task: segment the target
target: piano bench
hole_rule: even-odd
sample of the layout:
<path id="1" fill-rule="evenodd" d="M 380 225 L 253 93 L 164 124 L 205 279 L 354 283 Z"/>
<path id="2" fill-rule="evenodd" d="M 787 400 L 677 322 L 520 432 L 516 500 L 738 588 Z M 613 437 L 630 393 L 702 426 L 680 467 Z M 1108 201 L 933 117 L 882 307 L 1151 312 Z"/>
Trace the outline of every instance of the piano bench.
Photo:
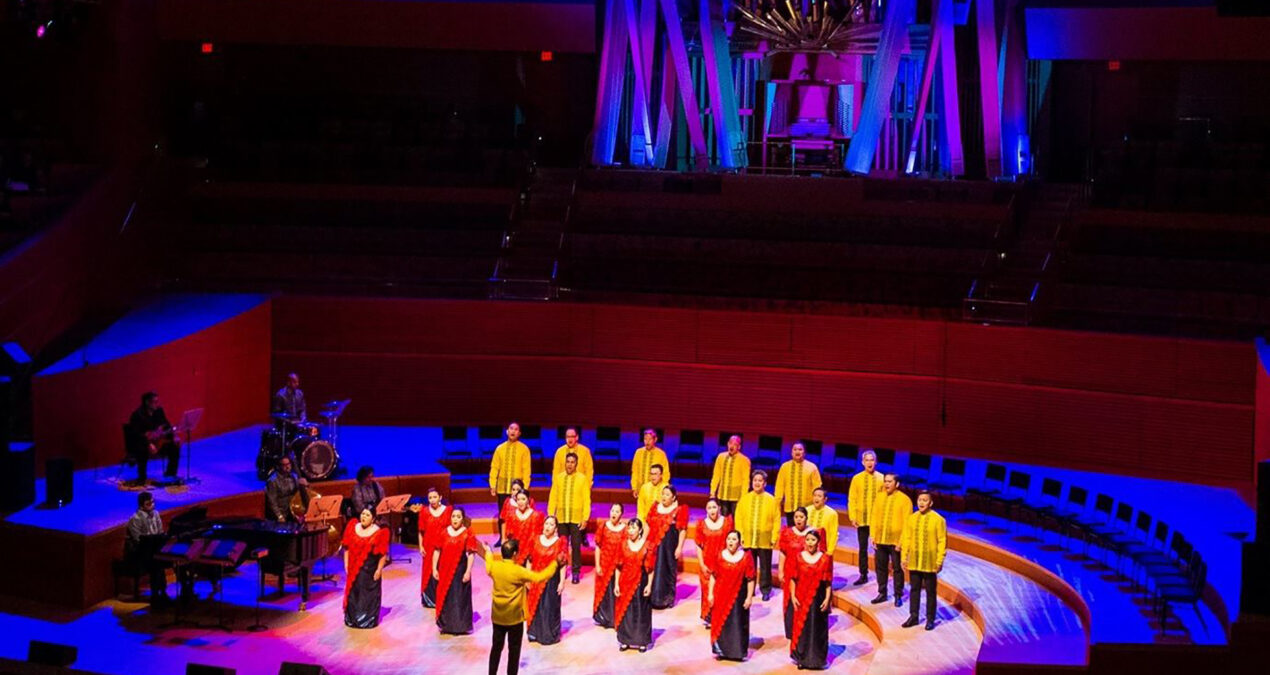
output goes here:
<path id="1" fill-rule="evenodd" d="M 140 601 L 140 589 L 142 577 L 145 576 L 141 565 L 124 558 L 116 558 L 111 561 L 115 597 L 119 597 L 119 582 L 121 577 L 131 578 L 132 584 L 132 590 L 131 601 Z"/>

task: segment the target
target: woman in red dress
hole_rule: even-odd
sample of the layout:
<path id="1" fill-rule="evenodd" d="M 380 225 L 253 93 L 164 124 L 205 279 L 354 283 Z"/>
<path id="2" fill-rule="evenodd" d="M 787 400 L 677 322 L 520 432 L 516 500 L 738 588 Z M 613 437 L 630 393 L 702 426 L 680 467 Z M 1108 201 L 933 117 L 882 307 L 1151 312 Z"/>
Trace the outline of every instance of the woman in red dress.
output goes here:
<path id="1" fill-rule="evenodd" d="M 622 521 L 623 509 L 622 504 L 612 504 L 609 516 L 596 530 L 595 555 L 595 581 L 593 607 L 593 620 L 595 624 L 607 628 L 614 628 L 614 575 L 621 546 L 626 540 L 626 523 Z"/>
<path id="2" fill-rule="evenodd" d="M 829 610 L 832 587 L 833 563 L 832 557 L 823 551 L 823 538 L 819 530 L 811 530 L 804 536 L 804 551 L 795 556 L 791 566 L 790 594 L 794 612 L 794 621 L 790 646 L 792 658 L 800 669 L 822 669 L 827 667 Z"/>
<path id="3" fill-rule="evenodd" d="M 533 548 L 532 541 L 542 532 L 543 515 L 532 507 L 528 492 L 523 491 L 516 494 L 515 500 L 516 507 L 504 522 L 504 541 L 514 539 L 518 541 L 519 546 L 515 561 L 519 565 L 523 565 Z"/>
<path id="4" fill-rule="evenodd" d="M 620 650 L 624 651 L 632 647 L 638 648 L 640 652 L 645 652 L 652 643 L 651 615 L 652 607 L 650 601 L 654 556 L 649 546 L 642 521 L 634 517 L 627 524 L 627 540 L 620 546 L 614 584 L 615 606 L 615 624 Z"/>
<path id="5" fill-rule="evenodd" d="M 499 546 L 506 537 L 506 522 L 517 508 L 516 496 L 525 491 L 523 482 L 520 478 L 516 478 L 511 481 L 510 486 L 511 491 L 508 498 L 503 504 L 500 510 L 500 521 L 503 525 L 497 534 L 501 537 L 495 546 Z M 535 502 L 532 497 L 527 495 L 529 508 L 534 508 Z"/>
<path id="6" fill-rule="evenodd" d="M 697 546 L 699 577 L 701 592 L 701 618 L 706 627 L 710 627 L 710 605 L 708 599 L 709 580 L 718 555 L 724 548 L 727 534 L 734 529 L 732 516 L 722 516 L 718 500 L 712 497 L 706 501 L 706 517 L 696 522 L 693 538 Z"/>
<path id="7" fill-rule="evenodd" d="M 443 504 L 439 491 L 435 488 L 429 488 L 427 492 L 428 505 L 419 513 L 418 533 L 422 567 L 421 592 L 421 602 L 424 607 L 435 608 L 435 601 L 437 590 L 437 578 L 432 575 L 432 560 L 438 541 L 445 529 L 450 523 L 451 507 Z"/>
<path id="8" fill-rule="evenodd" d="M 564 577 L 568 570 L 566 563 L 568 559 L 568 541 L 558 535 L 558 522 L 554 515 L 544 518 L 542 533 L 532 541 L 531 553 L 528 559 L 530 570 L 539 573 L 555 561 L 561 571 L 544 582 L 531 584 L 528 588 L 526 604 L 526 622 L 529 641 L 547 645 L 558 643 L 561 637 L 561 598 L 564 588 Z"/>
<path id="9" fill-rule="evenodd" d="M 712 649 L 718 659 L 744 661 L 748 654 L 750 633 L 750 611 L 755 585 L 755 566 L 750 553 L 741 548 L 741 534 L 734 530 L 727 535 L 725 549 L 719 553 L 711 578 L 708 591 L 711 608 L 711 627 L 710 634 Z"/>
<path id="10" fill-rule="evenodd" d="M 787 639 L 791 638 L 793 619 L 793 610 L 790 600 L 792 595 L 788 581 L 791 575 L 791 565 L 795 557 L 804 550 L 804 538 L 808 531 L 807 525 L 808 514 L 805 508 L 799 507 L 794 511 L 793 520 L 793 526 L 782 528 L 778 544 L 781 555 L 780 570 L 782 582 L 782 592 L 785 634 Z M 820 540 L 825 539 L 822 534 Z"/>
<path id="11" fill-rule="evenodd" d="M 361 512 L 359 520 L 349 522 L 342 540 L 346 584 L 344 596 L 344 619 L 347 626 L 355 628 L 373 628 L 378 625 L 382 598 L 381 580 L 389 546 L 389 531 L 376 525 L 373 511 L 368 508 Z"/>
<path id="12" fill-rule="evenodd" d="M 652 592 L 650 601 L 654 609 L 665 609 L 675 606 L 678 571 L 688 527 L 689 507 L 678 503 L 676 489 L 668 484 L 662 490 L 660 502 L 649 508 L 648 519 L 648 542 L 655 560 Z"/>
<path id="13" fill-rule="evenodd" d="M 450 525 L 443 531 L 437 542 L 433 557 L 433 574 L 438 580 L 438 594 L 436 600 L 435 621 L 442 634 L 467 634 L 473 631 L 473 617 L 471 572 L 475 554 L 483 549 L 469 528 L 470 522 L 462 508 L 456 507 L 451 510 Z"/>

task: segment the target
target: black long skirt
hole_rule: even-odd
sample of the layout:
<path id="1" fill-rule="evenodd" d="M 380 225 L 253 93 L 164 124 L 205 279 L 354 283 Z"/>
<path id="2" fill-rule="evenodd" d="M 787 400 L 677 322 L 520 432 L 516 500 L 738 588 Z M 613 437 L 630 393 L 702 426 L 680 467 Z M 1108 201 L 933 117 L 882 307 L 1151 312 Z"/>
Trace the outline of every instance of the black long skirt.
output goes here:
<path id="1" fill-rule="evenodd" d="M 828 587 L 828 582 L 820 582 L 813 602 L 791 655 L 799 667 L 810 669 L 822 669 L 827 667 L 829 620 L 829 610 L 820 610 L 820 602 Z"/>
<path id="2" fill-rule="evenodd" d="M 544 645 L 551 645 L 559 642 L 561 638 L 561 598 L 558 591 L 559 587 L 559 573 L 552 575 L 546 583 L 546 587 L 539 598 L 534 617 L 527 630 L 529 640 Z"/>
<path id="3" fill-rule="evenodd" d="M 731 609 L 725 620 L 718 639 L 713 646 L 714 653 L 721 658 L 730 660 L 743 661 L 748 655 L 750 636 L 750 611 L 745 606 L 747 585 L 743 584 L 734 601 Z"/>
<path id="4" fill-rule="evenodd" d="M 633 591 L 634 597 L 630 599 L 628 607 L 616 631 L 619 644 L 634 647 L 645 647 L 651 645 L 652 639 L 652 629 L 651 625 L 652 605 L 649 597 L 643 596 L 643 588 L 648 584 L 648 572 L 642 572 L 639 585 Z"/>
<path id="5" fill-rule="evenodd" d="M 792 639 L 792 635 L 794 615 L 794 610 L 793 603 L 784 598 L 784 627 L 786 639 Z M 788 588 L 784 589 L 787 593 Z"/>
<path id="6" fill-rule="evenodd" d="M 657 548 L 653 584 L 650 598 L 653 609 L 666 609 L 674 606 L 676 599 L 678 564 L 674 554 L 678 544 L 678 528 L 671 526 Z"/>
<path id="7" fill-rule="evenodd" d="M 464 583 L 462 579 L 467 567 L 467 556 L 463 555 L 460 559 L 448 589 L 443 607 L 439 608 L 436 621 L 440 632 L 448 634 L 470 634 L 473 630 L 473 618 L 472 587 L 471 582 Z"/>
<path id="8" fill-rule="evenodd" d="M 345 624 L 350 627 L 365 629 L 376 627 L 379 623 L 381 604 L 381 582 L 374 577 L 381 555 L 371 553 L 366 559 L 353 582 L 348 595 L 344 618 Z"/>
<path id="9" fill-rule="evenodd" d="M 421 594 L 421 605 L 427 608 L 435 608 L 435 600 L 437 592 L 438 582 L 437 577 L 432 577 Z"/>
<path id="10" fill-rule="evenodd" d="M 616 576 L 610 576 L 609 581 L 598 608 L 593 614 L 593 620 L 595 624 L 605 628 L 614 628 L 613 624 L 616 599 L 613 592 L 614 584 L 616 580 Z"/>

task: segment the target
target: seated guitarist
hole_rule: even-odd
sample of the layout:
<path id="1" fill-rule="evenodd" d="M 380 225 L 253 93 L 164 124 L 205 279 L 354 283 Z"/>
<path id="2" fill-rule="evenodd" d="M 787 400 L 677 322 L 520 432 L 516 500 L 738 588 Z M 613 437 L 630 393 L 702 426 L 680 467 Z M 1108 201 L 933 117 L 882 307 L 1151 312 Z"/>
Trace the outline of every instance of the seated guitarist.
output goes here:
<path id="1" fill-rule="evenodd" d="M 158 393 L 151 391 L 143 394 L 141 398 L 141 405 L 132 414 L 128 423 L 127 450 L 128 455 L 137 461 L 138 469 L 137 483 L 145 485 L 147 478 L 147 459 L 161 455 L 167 459 L 164 474 L 165 478 L 176 477 L 178 472 L 180 448 L 175 439 L 173 428 L 159 404 Z"/>

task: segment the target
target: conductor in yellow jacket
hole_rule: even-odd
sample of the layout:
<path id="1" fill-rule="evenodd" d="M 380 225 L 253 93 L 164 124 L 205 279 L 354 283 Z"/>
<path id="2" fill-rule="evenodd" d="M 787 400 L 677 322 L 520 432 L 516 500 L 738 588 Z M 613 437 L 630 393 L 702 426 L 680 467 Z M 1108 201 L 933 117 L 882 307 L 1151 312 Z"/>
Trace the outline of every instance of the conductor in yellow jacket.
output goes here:
<path id="1" fill-rule="evenodd" d="M 893 571 L 895 600 L 896 607 L 902 606 L 904 579 L 899 548 L 904 526 L 913 509 L 912 500 L 903 492 L 899 490 L 899 478 L 895 473 L 885 474 L 883 485 L 883 492 L 877 495 L 871 513 L 870 529 L 875 548 L 875 566 L 878 584 L 878 595 L 870 601 L 877 604 L 888 600 L 888 572 Z"/>
<path id="2" fill-rule="evenodd" d="M 767 475 L 764 470 L 754 470 L 751 477 L 751 491 L 742 496 L 738 502 L 734 518 L 734 524 L 741 536 L 743 545 L 754 554 L 755 562 L 758 568 L 759 586 L 764 602 L 770 599 L 772 582 L 771 573 L 773 550 L 778 543 L 781 521 L 781 515 L 774 496 L 765 491 Z"/>
<path id="3" fill-rule="evenodd" d="M 910 617 L 901 625 L 906 628 L 919 624 L 920 600 L 924 591 L 926 596 L 925 630 L 933 630 L 936 623 L 937 574 L 942 570 L 947 550 L 947 527 L 945 518 L 933 510 L 933 498 L 929 492 L 923 491 L 917 495 L 917 511 L 908 517 L 903 528 L 900 551 L 904 569 L 909 574 L 910 592 Z"/>
<path id="4" fill-rule="evenodd" d="M 669 484 L 671 477 L 668 458 L 663 449 L 657 446 L 658 435 L 654 429 L 649 428 L 643 431 L 643 446 L 635 451 L 631 467 L 631 484 L 632 496 L 637 497 L 644 484 L 650 480 L 651 466 L 660 464 L 663 468 L 663 481 Z M 643 512 L 638 517 L 644 517 Z"/>
<path id="5" fill-rule="evenodd" d="M 483 544 L 485 568 L 493 582 L 491 611 L 493 638 L 489 659 L 489 673 L 497 672 L 504 644 L 508 645 L 508 674 L 515 674 L 518 669 L 524 630 L 524 609 L 527 585 L 543 582 L 550 578 L 557 570 L 557 562 L 551 561 L 546 568 L 536 573 L 513 562 L 519 547 L 516 540 L 503 541 L 501 548 L 502 559 L 495 558 L 491 550 Z"/>
<path id="6" fill-rule="evenodd" d="M 490 494 L 497 497 L 499 517 L 498 522 L 498 530 L 501 534 L 503 522 L 501 516 L 503 507 L 511 492 L 511 482 L 515 479 L 520 479 L 525 489 L 529 489 L 531 474 L 531 450 L 519 440 L 521 433 L 520 425 L 515 421 L 508 425 L 506 432 L 507 440 L 496 447 L 491 462 L 489 477 Z"/>
<path id="7" fill-rule="evenodd" d="M 710 490 L 710 496 L 716 498 L 720 505 L 720 511 L 723 516 L 735 515 L 737 504 L 750 485 L 752 478 L 751 461 L 741 452 L 742 442 L 740 436 L 733 435 L 728 440 L 725 452 L 719 453 L 716 458 L 713 467 Z"/>

